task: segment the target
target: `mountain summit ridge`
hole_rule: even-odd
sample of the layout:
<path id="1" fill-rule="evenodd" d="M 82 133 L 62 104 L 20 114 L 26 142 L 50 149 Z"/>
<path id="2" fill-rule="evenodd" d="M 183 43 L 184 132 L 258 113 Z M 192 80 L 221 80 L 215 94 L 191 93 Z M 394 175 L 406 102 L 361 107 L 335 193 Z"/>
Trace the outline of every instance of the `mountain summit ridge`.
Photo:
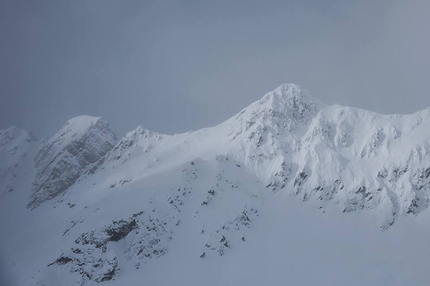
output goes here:
<path id="1" fill-rule="evenodd" d="M 288 104 L 288 101 L 296 102 L 298 101 L 302 101 L 310 105 L 318 105 L 323 108 L 326 105 L 316 98 L 311 96 L 308 91 L 304 89 L 299 85 L 292 83 L 283 83 L 276 88 L 272 91 L 263 96 L 262 101 L 267 96 L 277 97 L 277 100 Z"/>
<path id="2" fill-rule="evenodd" d="M 312 223 L 287 210 L 291 206 L 301 214 L 310 210 L 322 220 L 346 221 L 353 224 L 362 220 L 370 223 L 370 227 L 378 230 L 379 238 L 405 222 L 423 222 L 429 217 L 430 192 L 430 109 L 407 115 L 384 115 L 356 108 L 324 104 L 296 84 L 282 84 L 229 119 L 215 126 L 176 135 L 159 134 L 139 126 L 118 141 L 106 120 L 99 117 L 81 116 L 70 119 L 52 138 L 39 142 L 32 136 L 15 128 L 0 132 L 0 153 L 9 155 L 7 163 L 0 165 L 0 186 L 4 187 L 0 208 L 0 220 L 17 234 L 12 239 L 0 233 L 0 239 L 12 246 L 1 254 L 10 259 L 28 256 L 14 254 L 27 244 L 27 249 L 39 254 L 34 262 L 23 260 L 10 266 L 13 271 L 21 264 L 30 273 L 22 285 L 58 285 L 64 276 L 81 285 L 104 282 L 119 285 L 126 279 L 121 273 L 136 275 L 151 275 L 151 271 L 132 272 L 141 267 L 152 269 L 162 261 L 179 261 L 186 256 L 202 268 L 205 260 L 229 259 L 230 255 L 250 251 L 247 244 L 259 237 L 259 231 L 278 219 L 281 229 L 285 218 L 293 226 L 295 219 L 303 223 L 286 232 L 285 239 L 289 239 Z M 27 239 L 31 237 L 38 237 L 33 248 Z M 319 243 L 312 239 L 307 242 L 307 246 Z M 283 243 L 272 253 L 282 252 Z M 338 238 L 327 236 L 326 243 Z M 274 239 L 262 236 L 262 241 Z M 415 267 L 422 265 L 414 262 Z"/>

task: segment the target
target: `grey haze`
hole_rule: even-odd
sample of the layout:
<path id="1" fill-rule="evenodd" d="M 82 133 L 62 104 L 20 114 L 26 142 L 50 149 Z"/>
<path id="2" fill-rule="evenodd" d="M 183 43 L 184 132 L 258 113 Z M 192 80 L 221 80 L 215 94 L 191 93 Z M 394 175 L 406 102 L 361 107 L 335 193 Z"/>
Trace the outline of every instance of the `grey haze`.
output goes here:
<path id="1" fill-rule="evenodd" d="M 427 83 L 430 73 L 430 40 L 428 36 L 430 2 L 424 0 L 410 1 L 342 1 L 338 0 L 322 1 L 210 1 L 204 0 L 152 1 L 0 1 L 0 30 L 2 42 L 0 46 L 0 129 L 13 125 L 34 131 L 37 136 L 51 136 L 71 117 L 83 114 L 106 117 L 120 137 L 140 124 L 158 132 L 177 133 L 220 123 L 283 82 L 293 82 L 301 85 L 317 98 L 329 104 L 350 105 L 384 113 L 410 113 L 430 106 Z"/>

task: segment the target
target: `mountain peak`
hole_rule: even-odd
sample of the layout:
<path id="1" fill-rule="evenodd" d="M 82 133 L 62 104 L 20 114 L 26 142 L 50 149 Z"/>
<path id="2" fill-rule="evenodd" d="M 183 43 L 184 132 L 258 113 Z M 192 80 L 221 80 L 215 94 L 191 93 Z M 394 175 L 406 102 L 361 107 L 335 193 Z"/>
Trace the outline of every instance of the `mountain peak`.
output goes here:
<path id="1" fill-rule="evenodd" d="M 301 96 L 304 89 L 299 85 L 292 83 L 284 83 L 280 85 L 272 92 L 275 92 L 283 96 Z"/>
<path id="2" fill-rule="evenodd" d="M 324 105 L 318 100 L 309 95 L 309 93 L 299 85 L 292 83 L 284 83 L 279 86 L 275 89 L 264 96 L 261 101 L 269 101 L 271 98 L 271 102 L 274 106 L 282 109 L 282 106 L 294 107 L 301 103 L 307 105 L 320 109 Z"/>
<path id="3" fill-rule="evenodd" d="M 105 120 L 100 117 L 97 117 L 85 115 L 81 115 L 68 120 L 63 126 L 60 131 L 75 132 L 80 133 L 78 132 L 83 132 L 87 129 L 95 124 L 100 120 Z"/>
<path id="4" fill-rule="evenodd" d="M 310 121 L 325 105 L 318 100 L 311 97 L 306 90 L 303 89 L 298 85 L 291 83 L 286 83 L 281 85 L 272 91 L 266 94 L 259 100 L 253 103 L 231 119 L 232 129 L 228 134 L 236 134 L 235 137 L 243 132 L 248 130 L 253 126 L 258 126 L 254 123 L 258 123 L 269 126 L 279 133 L 296 131 L 300 126 L 308 124 Z"/>

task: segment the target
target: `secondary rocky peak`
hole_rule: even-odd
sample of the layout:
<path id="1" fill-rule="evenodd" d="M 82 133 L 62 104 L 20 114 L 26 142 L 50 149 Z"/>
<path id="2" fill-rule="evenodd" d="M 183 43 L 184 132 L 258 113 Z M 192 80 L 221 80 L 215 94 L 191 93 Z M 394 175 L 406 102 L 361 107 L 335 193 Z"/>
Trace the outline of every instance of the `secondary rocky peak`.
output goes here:
<path id="1" fill-rule="evenodd" d="M 83 115 L 84 116 L 78 116 L 71 119 L 67 121 L 55 135 L 50 139 L 48 144 L 51 143 L 57 145 L 64 143 L 66 144 L 73 140 L 85 134 L 88 130 L 93 129 L 97 129 L 101 130 L 110 129 L 109 125 L 105 119 L 100 117 L 96 117 Z"/>
<path id="2" fill-rule="evenodd" d="M 162 140 L 166 136 L 149 130 L 139 125 L 136 129 L 126 134 L 106 156 L 106 160 L 110 162 L 121 160 L 120 162 L 124 163 L 133 154 L 142 152 L 147 153 L 154 149 L 158 141 Z"/>
<path id="3" fill-rule="evenodd" d="M 103 118 L 101 117 L 97 117 L 85 115 L 81 115 L 68 120 L 65 124 L 64 126 L 68 126 L 82 129 L 87 128 L 92 125 L 94 124 L 101 119 Z"/>
<path id="4" fill-rule="evenodd" d="M 141 138 L 152 138 L 154 137 L 158 139 L 163 137 L 162 135 L 156 132 L 154 132 L 143 127 L 144 126 L 139 125 L 135 130 L 130 132 L 126 134 L 126 137 L 135 137 L 137 136 Z"/>
<path id="5" fill-rule="evenodd" d="M 100 117 L 80 116 L 69 120 L 63 126 L 40 150 L 36 156 L 35 161 L 37 172 L 33 186 L 33 192 L 28 206 L 33 208 L 65 191 L 76 182 L 85 171 L 93 164 L 103 157 L 106 153 L 112 149 L 116 142 L 116 137 L 106 120 Z"/>

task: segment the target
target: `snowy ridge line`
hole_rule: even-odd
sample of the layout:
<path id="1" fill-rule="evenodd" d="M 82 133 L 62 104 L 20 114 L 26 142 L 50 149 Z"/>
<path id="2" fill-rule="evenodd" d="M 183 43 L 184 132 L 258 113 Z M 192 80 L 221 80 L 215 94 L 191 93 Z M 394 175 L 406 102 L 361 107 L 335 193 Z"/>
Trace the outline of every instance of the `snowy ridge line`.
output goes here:
<path id="1" fill-rule="evenodd" d="M 169 135 L 156 133 L 140 126 L 118 141 L 106 120 L 100 117 L 82 116 L 69 120 L 52 138 L 38 142 L 31 133 L 14 128 L 0 131 L 0 154 L 5 160 L 0 161 L 0 185 L 3 189 L 0 211 L 1 225 L 11 233 L 0 234 L 0 241 L 11 247 L 1 250 L 0 255 L 12 261 L 7 271 L 19 273 L 21 267 L 28 273 L 17 285 L 92 285 L 99 283 L 118 285 L 147 277 L 153 285 L 169 284 L 163 275 L 156 275 L 160 265 L 177 265 L 188 274 L 191 270 L 182 260 L 205 272 L 205 265 L 221 265 L 249 255 L 250 250 L 258 252 L 263 258 L 266 250 L 273 255 L 284 249 L 294 252 L 284 240 L 300 241 L 320 234 L 320 224 L 330 226 L 324 218 L 332 218 L 358 236 L 362 235 L 345 222 L 369 221 L 379 231 L 371 233 L 377 242 L 384 235 L 404 226 L 404 222 L 419 222 L 427 219 L 430 197 L 430 108 L 408 115 L 385 115 L 350 107 L 325 105 L 296 84 L 283 84 L 226 121 L 216 126 L 182 134 Z M 336 238 L 322 235 L 321 243 L 331 244 Z M 335 250 L 342 238 L 350 239 L 347 234 L 338 233 L 339 241 L 331 246 Z M 257 244 L 258 239 L 278 242 L 272 244 Z M 308 223 L 316 231 L 308 235 L 305 230 Z M 284 220 L 296 231 L 288 232 Z M 301 228 L 294 224 L 296 220 L 303 223 Z M 410 270 L 405 277 L 411 277 L 415 270 Z M 305 237 L 295 237 L 295 232 L 302 233 Z M 417 270 L 422 264 L 413 262 Z M 317 239 L 306 245 L 311 248 Z"/>

